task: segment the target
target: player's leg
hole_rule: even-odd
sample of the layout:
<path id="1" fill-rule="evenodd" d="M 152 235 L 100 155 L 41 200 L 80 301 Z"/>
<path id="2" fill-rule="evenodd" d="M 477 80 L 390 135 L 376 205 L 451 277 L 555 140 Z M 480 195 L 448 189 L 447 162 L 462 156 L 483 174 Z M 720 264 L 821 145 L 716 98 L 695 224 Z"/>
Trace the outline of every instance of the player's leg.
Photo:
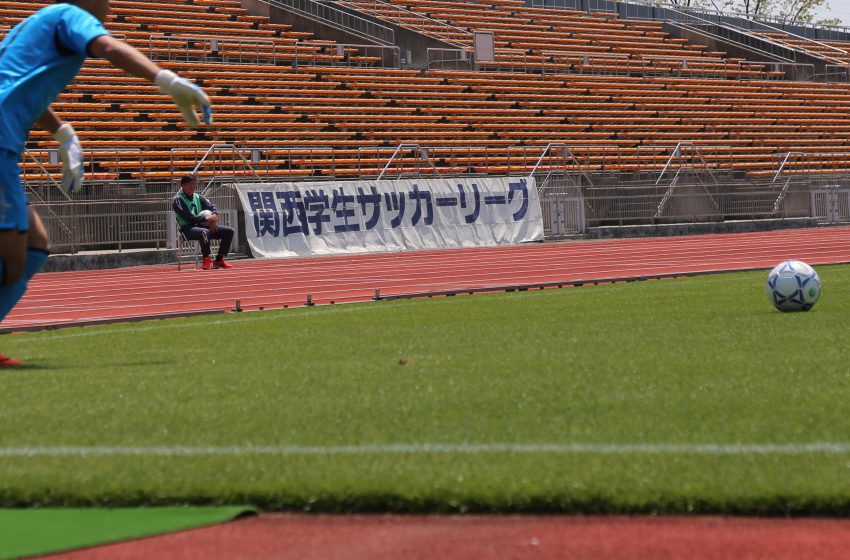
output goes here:
<path id="1" fill-rule="evenodd" d="M 7 316 L 26 290 L 29 279 L 42 267 L 47 257 L 47 233 L 41 221 L 30 208 L 20 180 L 19 155 L 0 149 L 0 321 Z"/>
<path id="2" fill-rule="evenodd" d="M 12 228 L 0 231 L 0 287 L 10 285 L 16 283 L 22 278 L 26 259 L 26 252 L 28 233 L 18 231 L 16 226 Z"/>
<path id="3" fill-rule="evenodd" d="M 208 228 L 193 227 L 185 231 L 186 238 L 190 240 L 198 241 L 200 246 L 203 259 L 202 264 L 202 268 L 206 270 L 212 267 L 210 256 L 211 252 L 210 243 L 210 232 Z"/>
<path id="4" fill-rule="evenodd" d="M 18 156 L 0 149 L 0 320 L 4 319 L 24 294 L 28 286 L 29 279 L 41 269 L 47 258 L 48 239 L 46 230 L 37 215 L 29 208 L 19 177 Z M 21 365 L 19 361 L 0 354 L 0 367 Z"/>
<path id="5" fill-rule="evenodd" d="M 31 209 L 26 209 L 28 216 L 29 231 L 25 233 L 14 231 L 0 232 L 0 257 L 3 261 L 5 271 L 3 284 L 0 288 L 0 320 L 6 317 L 27 290 L 29 280 L 42 268 L 48 257 L 48 238 L 46 229 L 37 214 Z M 20 262 L 22 252 L 24 257 Z"/>
<path id="6" fill-rule="evenodd" d="M 224 257 L 228 255 L 231 245 L 233 237 L 235 232 L 233 228 L 226 226 L 218 226 L 215 232 L 210 234 L 212 238 L 221 240 L 216 258 L 213 264 L 216 268 L 232 268 L 232 265 L 224 261 Z"/>

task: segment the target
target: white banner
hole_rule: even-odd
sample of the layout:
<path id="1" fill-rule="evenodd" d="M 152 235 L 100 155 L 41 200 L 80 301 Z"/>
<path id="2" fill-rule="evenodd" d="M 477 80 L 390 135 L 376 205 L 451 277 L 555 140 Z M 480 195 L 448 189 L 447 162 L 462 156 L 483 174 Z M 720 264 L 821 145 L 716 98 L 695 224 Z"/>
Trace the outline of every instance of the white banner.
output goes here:
<path id="1" fill-rule="evenodd" d="M 310 183 L 241 184 L 237 187 L 245 212 L 246 236 L 254 255 L 258 257 L 285 257 L 350 253 L 469 247 L 510 244 L 543 240 L 542 212 L 534 178 L 504 177 L 381 181 L 349 181 Z"/>

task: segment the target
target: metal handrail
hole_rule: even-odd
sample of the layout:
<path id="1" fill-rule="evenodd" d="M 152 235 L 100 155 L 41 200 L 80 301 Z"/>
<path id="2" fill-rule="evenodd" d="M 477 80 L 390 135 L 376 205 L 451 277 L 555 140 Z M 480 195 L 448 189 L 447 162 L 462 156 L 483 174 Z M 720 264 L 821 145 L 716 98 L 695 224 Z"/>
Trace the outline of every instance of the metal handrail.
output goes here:
<path id="1" fill-rule="evenodd" d="M 395 31 L 391 28 L 358 16 L 332 6 L 326 2 L 320 2 L 313 0 L 260 0 L 272 6 L 317 20 L 327 25 L 354 35 L 386 45 L 395 45 Z"/>
<path id="2" fill-rule="evenodd" d="M 773 46 L 782 48 L 790 51 L 805 52 L 790 45 L 783 43 L 779 43 L 768 37 L 753 35 L 752 30 L 748 30 L 727 21 L 723 17 L 718 17 L 718 21 L 712 21 L 672 7 L 665 7 L 664 9 L 684 17 L 678 22 L 693 25 L 693 20 L 697 21 L 699 25 L 709 25 L 732 30 L 743 35 L 760 40 Z M 768 26 L 772 31 L 777 29 Z M 760 22 L 753 22 L 763 26 Z"/>
<path id="3" fill-rule="evenodd" d="M 561 154 L 563 169 L 559 171 L 566 172 L 566 168 L 570 161 L 576 167 L 579 175 L 585 179 L 590 187 L 593 187 L 593 183 L 590 177 L 584 170 L 581 163 L 567 145 L 563 143 L 549 143 L 544 149 L 528 176 L 533 176 L 537 174 L 543 163 L 555 149 L 560 150 Z M 538 185 L 538 189 L 541 193 L 545 191 L 556 170 L 550 168 L 544 180 Z M 573 180 L 575 186 L 577 186 Z"/>
<path id="4" fill-rule="evenodd" d="M 783 25 L 797 25 L 803 27 L 809 27 L 814 29 L 835 30 L 850 34 L 850 27 L 837 25 L 828 25 L 813 23 L 796 23 L 777 17 L 766 15 L 752 15 L 736 13 L 730 14 L 704 7 L 692 6 L 676 6 L 674 10 L 701 13 L 705 15 L 726 18 L 732 17 L 760 24 L 767 25 L 765 22 Z M 660 7 L 670 9 L 674 5 L 666 5 L 660 6 L 655 0 L 615 0 L 627 4 L 632 4 L 656 8 Z M 533 4 L 537 0 L 531 0 Z"/>
<path id="5" fill-rule="evenodd" d="M 239 60 L 242 61 L 242 45 L 251 45 L 255 47 L 254 62 L 258 63 L 262 60 L 270 60 L 271 64 L 276 64 L 277 48 L 274 40 L 258 39 L 243 39 L 232 37 L 177 35 L 154 34 L 148 37 L 148 57 L 155 60 L 162 59 L 153 52 L 155 41 L 164 41 L 169 44 L 167 60 L 174 60 L 170 46 L 171 43 L 185 43 L 186 47 L 180 51 L 185 50 L 185 59 L 190 60 L 190 43 L 202 43 L 210 47 L 205 52 L 213 53 L 218 51 L 218 44 L 235 44 L 239 46 Z M 260 45 L 270 47 L 270 53 L 260 51 Z"/>
<path id="6" fill-rule="evenodd" d="M 687 18 L 692 18 L 703 24 L 707 23 L 713 25 L 730 27 L 744 34 L 752 36 L 753 29 L 746 29 L 730 21 L 730 14 L 725 14 L 721 12 L 696 10 L 684 7 L 670 5 L 668 6 L 663 6 L 664 9 Z M 744 18 L 753 24 L 761 26 L 772 32 L 778 32 L 803 41 L 816 44 L 844 54 L 849 54 L 844 50 L 813 39 L 807 38 L 763 22 L 756 19 Z M 786 43 L 777 43 L 770 38 L 757 36 L 757 38 L 769 43 L 800 52 L 811 53 L 812 51 L 802 50 Z M 716 20 L 707 19 L 693 14 L 692 10 L 709 17 L 714 17 Z M 639 1 L 633 3 L 642 4 Z"/>
<path id="7" fill-rule="evenodd" d="M 802 154 L 802 152 L 787 152 L 784 157 L 776 173 L 773 178 L 772 183 L 775 183 L 781 175 L 792 156 Z"/>
<path id="8" fill-rule="evenodd" d="M 778 32 L 793 38 L 818 45 L 837 52 L 845 56 L 850 56 L 849 52 L 843 49 L 822 42 L 797 35 L 791 32 L 769 26 L 765 24 L 761 24 Z M 800 50 L 805 53 L 814 55 L 819 58 L 825 58 L 831 61 L 843 62 L 842 59 L 829 57 L 823 54 L 813 50 L 810 50 L 804 47 L 800 47 L 784 42 L 782 44 L 794 50 Z"/>
<path id="9" fill-rule="evenodd" d="M 63 231 L 71 241 L 71 248 L 73 253 L 77 252 L 74 240 L 76 236 L 69 226 L 55 213 L 51 207 L 34 189 L 30 189 L 29 194 L 41 205 L 40 207 L 45 209 L 57 222 Z M 60 183 L 53 178 L 39 159 L 29 150 L 25 149 L 23 154 L 37 164 L 40 169 L 46 176 L 48 180 L 65 198 L 69 203 L 73 200 L 61 187 Z"/>
<path id="10" fill-rule="evenodd" d="M 423 155 L 428 162 L 431 163 L 427 156 L 427 148 L 423 149 L 419 144 L 399 144 L 377 178 L 376 181 L 381 181 L 389 168 L 401 153 L 406 150 L 415 150 L 415 153 L 418 155 L 417 160 L 421 160 Z"/>
<path id="11" fill-rule="evenodd" d="M 810 54 L 810 51 L 800 50 L 790 45 L 776 43 L 765 37 L 759 37 L 748 32 L 752 31 L 736 23 L 735 20 L 745 20 L 751 25 L 760 26 L 767 30 L 780 32 L 807 42 L 818 44 L 841 53 L 843 49 L 770 25 L 766 20 L 778 24 L 786 24 L 791 25 L 791 23 L 777 18 L 763 17 L 749 17 L 743 14 L 727 14 L 714 10 L 672 5 L 660 5 L 656 0 L 610 0 L 611 4 L 621 3 L 626 6 L 633 5 L 665 10 L 670 16 L 663 19 L 685 22 L 689 19 L 700 22 L 702 26 L 708 24 L 735 31 L 752 38 L 761 40 L 775 47 L 782 48 L 792 51 Z M 567 9 L 566 1 L 555 6 L 555 2 L 530 0 L 531 7 L 550 9 Z M 813 26 L 811 27 L 833 30 L 839 29 L 834 26 Z M 601 11 L 597 8 L 591 9 L 589 3 L 586 7 L 587 11 Z M 574 0 L 573 9 L 586 9 L 577 5 Z M 629 19 L 642 19 L 642 16 L 629 16 Z M 843 28 L 846 33 L 850 34 L 850 28 Z"/>
<path id="12" fill-rule="evenodd" d="M 383 0 L 359 0 L 343 2 L 336 0 L 336 2 L 358 11 L 368 13 L 375 12 L 383 19 L 391 21 L 403 27 L 414 29 L 427 36 L 435 37 L 445 42 L 460 46 L 468 46 L 456 39 L 449 37 L 447 33 L 466 35 L 470 45 L 473 40 L 473 33 L 468 29 L 460 28 L 443 21 L 434 19 L 417 12 L 409 10 Z M 447 30 L 444 34 L 428 29 L 430 27 L 438 27 Z M 376 6 L 369 11 L 368 3 L 372 3 Z M 383 10 L 388 10 L 400 15 L 388 14 Z M 410 19 L 417 20 L 421 24 L 411 23 Z M 362 3 L 367 5 L 366 9 L 361 8 Z M 401 14 L 406 15 L 405 19 L 401 18 Z"/>
<path id="13" fill-rule="evenodd" d="M 234 157 L 233 161 L 236 162 L 240 161 L 249 169 L 256 179 L 260 180 L 261 179 L 259 175 L 248 160 L 242 155 L 241 150 L 236 144 L 213 144 L 210 147 L 196 164 L 191 173 L 192 175 L 196 175 L 203 164 L 208 160 L 210 156 L 215 154 L 216 152 L 229 150 Z M 172 149 L 172 153 L 176 150 L 180 149 Z"/>
<path id="14" fill-rule="evenodd" d="M 310 63 L 312 57 L 312 64 L 317 64 L 315 51 L 312 55 L 308 54 L 302 58 L 299 47 L 312 47 L 319 46 L 323 49 L 330 49 L 338 56 L 343 56 L 347 61 L 340 62 L 334 61 L 329 62 L 331 66 L 352 66 L 354 58 L 361 57 L 370 57 L 370 51 L 379 50 L 381 62 L 380 67 L 387 68 L 400 68 L 401 64 L 400 47 L 395 46 L 341 43 L 336 43 L 325 45 L 317 45 L 309 41 L 295 42 L 296 52 L 294 63 L 296 67 Z M 353 57 L 349 53 L 349 57 L 345 57 L 346 53 L 352 50 L 361 51 L 364 53 Z M 385 53 L 390 53 L 391 64 L 387 64 Z"/>

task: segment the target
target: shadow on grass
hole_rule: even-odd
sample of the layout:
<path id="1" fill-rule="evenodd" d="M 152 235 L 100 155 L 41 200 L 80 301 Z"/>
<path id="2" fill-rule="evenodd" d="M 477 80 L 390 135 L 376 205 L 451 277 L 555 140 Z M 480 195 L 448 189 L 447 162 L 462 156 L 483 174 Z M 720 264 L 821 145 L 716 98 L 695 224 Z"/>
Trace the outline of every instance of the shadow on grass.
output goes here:
<path id="1" fill-rule="evenodd" d="M 4 367 L 0 368 L 0 374 L 4 373 L 12 373 L 26 371 L 45 371 L 53 369 L 61 369 L 46 365 L 38 364 L 26 363 L 17 366 L 9 367 Z"/>
<path id="2" fill-rule="evenodd" d="M 91 369 L 92 364 L 59 364 L 47 362 L 36 363 L 30 362 L 26 362 L 21 365 L 12 367 L 0 368 L 0 373 L 5 372 L 37 371 L 44 372 L 50 371 Z M 171 362 L 164 360 L 151 360 L 149 361 L 140 361 L 96 364 L 100 367 L 127 368 L 141 368 L 163 366 Z"/>
<path id="3" fill-rule="evenodd" d="M 148 361 L 143 361 L 123 362 L 102 364 L 106 366 L 119 367 L 139 367 L 162 366 L 174 363 L 166 360 L 150 360 Z"/>

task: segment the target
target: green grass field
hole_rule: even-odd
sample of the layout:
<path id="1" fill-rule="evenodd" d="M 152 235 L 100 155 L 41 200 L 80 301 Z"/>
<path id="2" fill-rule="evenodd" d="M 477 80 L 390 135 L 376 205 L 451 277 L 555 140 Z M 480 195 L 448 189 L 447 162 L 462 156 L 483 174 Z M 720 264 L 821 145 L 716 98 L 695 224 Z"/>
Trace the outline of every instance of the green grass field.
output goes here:
<path id="1" fill-rule="evenodd" d="M 765 272 L 567 289 L 314 308 L 10 335 L 0 338 L 0 351 L 27 360 L 28 368 L 0 372 L 0 506 L 64 506 L 166 504 L 252 504 L 265 509 L 340 511 L 481 511 L 694 512 L 835 514 L 850 512 L 850 343 L 850 267 L 819 267 L 825 294 L 810 313 L 782 314 L 773 309 L 764 293 Z"/>

